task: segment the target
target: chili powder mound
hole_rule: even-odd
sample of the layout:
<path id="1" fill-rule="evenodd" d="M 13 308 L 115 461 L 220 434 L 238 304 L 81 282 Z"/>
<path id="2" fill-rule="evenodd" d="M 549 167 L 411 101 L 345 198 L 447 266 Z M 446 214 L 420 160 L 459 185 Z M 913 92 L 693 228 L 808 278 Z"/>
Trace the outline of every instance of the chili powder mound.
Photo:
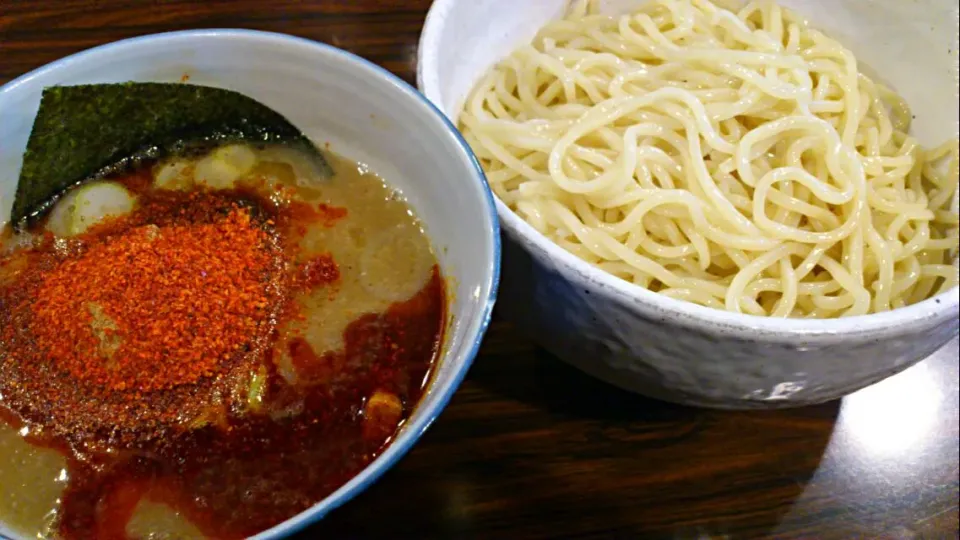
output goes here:
<path id="1" fill-rule="evenodd" d="M 127 216 L 106 221 L 71 239 L 56 240 L 49 234 L 19 256 L 27 261 L 12 281 L 0 282 L 0 381 L 4 408 L 41 428 L 45 435 L 65 442 L 81 459 L 98 459 L 109 448 L 148 448 L 154 453 L 159 445 L 176 445 L 182 436 L 209 426 L 224 429 L 246 401 L 238 391 L 270 356 L 279 325 L 290 309 L 300 268 L 293 263 L 299 253 L 287 209 L 250 190 L 180 192 L 137 188 L 137 178 L 122 180 L 139 195 L 137 208 Z"/>
<path id="2" fill-rule="evenodd" d="M 43 280 L 32 308 L 35 326 L 31 329 L 40 349 L 56 364 L 74 377 L 116 391 L 128 390 L 147 392 L 191 383 L 217 373 L 219 364 L 243 347 L 265 316 L 268 298 L 266 277 L 272 258 L 266 247 L 266 233 L 253 224 L 246 209 L 234 207 L 225 217 L 211 223 L 173 225 L 160 228 L 153 225 L 139 226 L 94 244 L 78 257 L 65 261 Z"/>

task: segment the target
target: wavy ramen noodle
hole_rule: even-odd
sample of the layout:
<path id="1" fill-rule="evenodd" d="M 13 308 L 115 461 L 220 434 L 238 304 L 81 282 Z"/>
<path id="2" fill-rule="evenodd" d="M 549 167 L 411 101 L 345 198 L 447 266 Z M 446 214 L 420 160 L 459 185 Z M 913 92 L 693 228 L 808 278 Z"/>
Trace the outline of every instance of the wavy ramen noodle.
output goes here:
<path id="1" fill-rule="evenodd" d="M 482 162 L 494 191 L 516 213 L 558 245 L 604 271 L 664 295 L 720 309 L 762 316 L 824 318 L 875 313 L 912 304 L 958 285 L 957 139 L 930 150 L 908 135 L 911 113 L 901 97 L 859 72 L 856 57 L 848 50 L 775 3 L 755 2 L 731 12 L 705 0 L 658 0 L 631 14 L 617 17 L 600 15 L 592 2 L 575 2 L 566 17 L 543 28 L 532 44 L 522 47 L 487 74 L 466 101 L 460 127 Z"/>

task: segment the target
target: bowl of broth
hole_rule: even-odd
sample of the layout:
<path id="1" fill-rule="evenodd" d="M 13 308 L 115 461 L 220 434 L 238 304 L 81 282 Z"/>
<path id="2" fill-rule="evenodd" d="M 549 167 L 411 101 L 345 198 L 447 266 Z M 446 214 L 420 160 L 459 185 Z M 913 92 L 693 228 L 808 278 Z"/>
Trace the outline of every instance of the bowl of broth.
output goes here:
<path id="1" fill-rule="evenodd" d="M 330 46 L 284 35 L 242 30 L 206 30 L 153 35 L 108 44 L 47 65 L 0 87 L 0 435 L 0 536 L 15 538 L 273 538 L 285 536 L 320 518 L 367 487 L 407 452 L 444 407 L 468 370 L 490 318 L 498 283 L 500 243 L 497 216 L 482 170 L 456 130 L 431 104 L 401 80 L 367 61 Z"/>
<path id="2" fill-rule="evenodd" d="M 934 1 L 545 0 L 540 2 L 436 0 L 421 33 L 417 78 L 420 89 L 455 122 L 478 156 L 496 196 L 505 235 L 502 312 L 549 351 L 587 373 L 628 390 L 671 401 L 706 407 L 753 409 L 799 406 L 835 399 L 901 371 L 938 350 L 958 334 L 958 253 L 957 5 Z"/>

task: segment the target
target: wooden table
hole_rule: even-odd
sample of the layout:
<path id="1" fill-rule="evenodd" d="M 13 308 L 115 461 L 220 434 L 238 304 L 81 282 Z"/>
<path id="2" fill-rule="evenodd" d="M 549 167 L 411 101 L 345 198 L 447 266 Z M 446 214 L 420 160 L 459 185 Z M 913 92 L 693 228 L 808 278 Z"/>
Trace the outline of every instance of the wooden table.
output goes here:
<path id="1" fill-rule="evenodd" d="M 799 410 L 741 413 L 703 411 L 675 406 L 627 394 L 589 379 L 544 353 L 497 318 L 472 371 L 443 415 L 411 452 L 374 487 L 302 535 L 306 538 L 798 538 L 958 538 L 958 408 L 958 340 L 910 370 L 842 401 Z M 0 83 L 63 56 L 110 41 L 155 32 L 189 28 L 236 27 L 279 31 L 333 44 L 371 59 L 413 83 L 418 35 L 430 0 L 207 1 L 0 0 Z"/>

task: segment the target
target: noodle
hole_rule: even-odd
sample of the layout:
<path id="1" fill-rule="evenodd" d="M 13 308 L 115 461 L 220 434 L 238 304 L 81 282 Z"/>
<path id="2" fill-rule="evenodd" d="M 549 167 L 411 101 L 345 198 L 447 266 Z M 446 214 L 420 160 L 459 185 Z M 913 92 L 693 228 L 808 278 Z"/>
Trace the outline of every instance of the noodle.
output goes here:
<path id="1" fill-rule="evenodd" d="M 602 16 L 593 1 L 575 1 L 566 17 L 543 28 L 534 40 L 492 68 L 467 99 L 459 125 L 483 165 L 495 194 L 524 220 L 560 246 L 602 270 L 669 297 L 729 311 L 764 316 L 826 318 L 881 312 L 915 303 L 958 285 L 958 139 L 925 150 L 908 133 L 911 115 L 902 98 L 859 72 L 854 54 L 773 2 L 753 2 L 738 11 L 728 11 L 707 0 L 655 0 L 630 15 Z"/>

